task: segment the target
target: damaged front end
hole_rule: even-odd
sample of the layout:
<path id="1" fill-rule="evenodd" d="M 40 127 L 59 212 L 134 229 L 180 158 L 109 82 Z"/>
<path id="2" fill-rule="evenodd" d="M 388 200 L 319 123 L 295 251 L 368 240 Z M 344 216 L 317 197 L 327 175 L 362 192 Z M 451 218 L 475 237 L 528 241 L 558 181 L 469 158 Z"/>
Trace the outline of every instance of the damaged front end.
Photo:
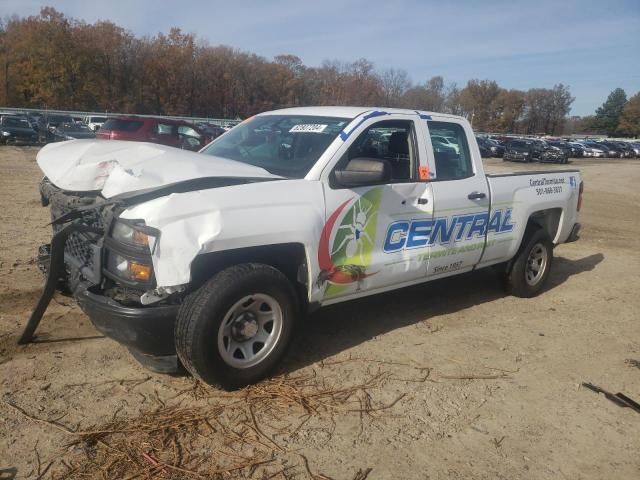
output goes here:
<path id="1" fill-rule="evenodd" d="M 151 255 L 159 237 L 159 232 L 141 222 L 118 219 L 119 214 L 127 207 L 123 201 L 109 200 L 94 192 L 66 192 L 53 185 L 45 177 L 41 183 L 40 192 L 43 206 L 50 206 L 53 231 L 52 242 L 39 248 L 38 265 L 47 277 L 44 290 L 18 343 L 29 343 L 33 338 L 38 325 L 56 290 L 73 296 L 98 330 L 128 347 L 135 358 L 152 370 L 163 372 L 177 371 L 177 360 L 173 336 L 173 327 L 179 306 L 181 289 L 167 291 L 156 288 Z"/>
<path id="2" fill-rule="evenodd" d="M 53 234 L 54 238 L 69 224 L 77 225 L 74 232 L 69 234 L 64 246 L 64 267 L 62 272 L 55 272 L 57 288 L 63 293 L 72 295 L 91 285 L 99 284 L 101 277 L 101 252 L 105 229 L 110 224 L 113 214 L 114 202 L 107 202 L 102 196 L 95 192 L 66 192 L 51 184 L 48 179 L 44 177 L 40 186 L 41 202 L 43 206 L 50 206 Z M 43 273 L 48 276 L 52 251 L 52 244 L 45 244 L 40 247 L 38 257 L 38 266 Z"/>

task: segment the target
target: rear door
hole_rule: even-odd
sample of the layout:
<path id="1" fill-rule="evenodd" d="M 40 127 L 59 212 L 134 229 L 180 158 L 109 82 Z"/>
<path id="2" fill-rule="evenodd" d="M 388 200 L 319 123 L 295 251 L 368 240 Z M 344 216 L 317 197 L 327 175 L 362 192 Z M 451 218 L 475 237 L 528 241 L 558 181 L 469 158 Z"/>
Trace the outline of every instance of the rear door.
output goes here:
<path id="1" fill-rule="evenodd" d="M 433 222 L 423 229 L 428 240 L 429 252 L 429 260 L 427 276 L 444 276 L 451 273 L 471 270 L 479 262 L 484 248 L 485 236 L 489 223 L 490 192 L 486 178 L 482 170 L 476 168 L 476 163 L 482 161 L 475 144 L 469 142 L 468 138 L 473 138 L 473 132 L 462 122 L 446 117 L 433 116 L 430 120 L 425 121 L 431 140 L 431 153 L 434 158 L 435 176 L 431 181 L 434 199 L 433 214 Z M 436 140 L 445 136 L 450 142 L 456 142 L 455 148 L 445 147 Z"/>
<path id="2" fill-rule="evenodd" d="M 401 114 L 385 114 L 382 119 L 374 118 L 364 122 L 352 132 L 336 155 L 336 161 L 327 168 L 325 186 L 326 220 L 319 245 L 318 258 L 321 271 L 316 285 L 323 290 L 322 301 L 326 304 L 335 299 L 388 288 L 426 277 L 427 260 L 424 256 L 427 251 L 427 245 L 407 247 L 408 231 L 413 220 L 431 220 L 433 200 L 430 183 L 420 179 L 420 172 L 424 178 L 427 158 L 424 143 L 424 130 L 417 115 Z M 340 186 L 336 181 L 334 172 L 345 167 L 349 160 L 362 157 L 380 159 L 390 163 L 393 176 L 387 183 L 349 187 Z"/>

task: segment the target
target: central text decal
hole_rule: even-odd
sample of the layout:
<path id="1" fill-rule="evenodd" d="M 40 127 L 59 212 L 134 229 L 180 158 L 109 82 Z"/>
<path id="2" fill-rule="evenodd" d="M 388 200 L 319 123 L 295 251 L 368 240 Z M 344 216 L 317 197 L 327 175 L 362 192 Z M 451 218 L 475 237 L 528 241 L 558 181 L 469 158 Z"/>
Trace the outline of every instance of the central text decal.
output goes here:
<path id="1" fill-rule="evenodd" d="M 384 244 L 384 251 L 388 253 L 394 252 L 404 249 L 420 248 L 429 245 L 454 243 L 463 240 L 469 240 L 475 237 L 482 237 L 491 232 L 498 234 L 512 231 L 514 226 L 511 222 L 511 215 L 512 209 L 494 211 L 489 219 L 488 213 L 483 213 L 460 215 L 424 220 L 405 220 L 395 222 L 389 225 Z"/>

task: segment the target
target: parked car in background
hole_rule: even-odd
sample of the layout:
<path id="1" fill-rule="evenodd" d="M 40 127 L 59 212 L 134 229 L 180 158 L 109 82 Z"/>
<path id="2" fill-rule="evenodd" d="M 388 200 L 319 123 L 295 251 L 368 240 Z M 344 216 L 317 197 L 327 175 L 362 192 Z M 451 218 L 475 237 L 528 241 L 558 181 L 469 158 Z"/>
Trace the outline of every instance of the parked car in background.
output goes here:
<path id="1" fill-rule="evenodd" d="M 489 156 L 493 157 L 497 157 L 499 158 L 503 157 L 505 151 L 504 147 L 494 140 L 492 138 L 480 136 L 475 136 L 478 143 L 479 147 L 489 150 Z"/>
<path id="2" fill-rule="evenodd" d="M 456 150 L 451 146 L 447 142 L 447 144 L 441 142 L 436 138 L 432 135 L 431 139 L 434 152 L 441 157 L 452 157 L 457 155 Z M 389 142 L 389 138 L 382 136 L 384 137 L 380 137 L 380 141 L 382 144 Z"/>
<path id="3" fill-rule="evenodd" d="M 434 135 L 431 140 L 435 140 L 442 144 L 447 146 L 453 149 L 456 153 L 457 154 L 459 154 L 459 146 L 455 141 L 455 139 L 448 138 L 444 136 L 440 135 Z"/>
<path id="4" fill-rule="evenodd" d="M 101 128 L 96 133 L 96 138 L 101 139 L 140 141 L 162 144 L 174 147 L 192 149 L 189 140 L 185 134 L 180 134 L 179 127 L 189 127 L 181 129 L 187 132 L 189 128 L 195 130 L 193 124 L 183 121 L 160 118 L 129 116 L 123 116 L 108 118 Z M 203 139 L 201 142 L 201 147 L 207 143 Z"/>
<path id="5" fill-rule="evenodd" d="M 567 164 L 569 157 L 569 150 L 553 144 L 547 143 L 544 148 L 543 148 L 538 157 L 538 161 L 542 163 L 556 163 Z"/>
<path id="6" fill-rule="evenodd" d="M 479 142 L 478 141 L 478 146 L 480 151 L 481 157 L 482 158 L 491 158 L 493 155 L 490 149 L 485 145 Z"/>
<path id="7" fill-rule="evenodd" d="M 196 126 L 203 130 L 207 136 L 208 136 L 212 139 L 214 139 L 225 133 L 229 130 L 217 125 L 207 124 L 209 123 L 198 122 L 200 123 L 196 123 Z"/>
<path id="8" fill-rule="evenodd" d="M 617 146 L 618 146 L 622 153 L 625 158 L 635 158 L 636 154 L 634 149 L 633 148 L 628 142 L 618 141 L 612 141 L 614 142 L 609 142 L 611 143 Z"/>
<path id="9" fill-rule="evenodd" d="M 602 158 L 606 157 L 606 153 L 604 148 L 599 143 L 590 141 L 582 141 L 581 143 L 587 148 L 589 148 L 591 152 L 591 156 L 595 158 Z"/>
<path id="10" fill-rule="evenodd" d="M 178 130 L 179 140 L 178 147 L 184 149 L 194 151 L 198 151 L 226 131 L 217 126 L 215 130 L 195 124 L 190 125 L 179 125 Z"/>
<path id="11" fill-rule="evenodd" d="M 532 161 L 559 163 L 568 163 L 568 152 L 559 147 L 552 145 L 543 140 L 537 139 L 516 139 L 509 142 L 506 147 L 503 159 L 507 161 L 511 161 L 534 162 Z"/>
<path id="12" fill-rule="evenodd" d="M 568 143 L 564 141 L 553 140 L 551 141 L 547 141 L 547 144 L 550 146 L 556 147 L 563 151 L 567 157 L 567 158 L 574 157 L 573 152 L 574 152 L 572 148 Z"/>
<path id="13" fill-rule="evenodd" d="M 72 117 L 68 115 L 51 114 L 53 115 L 43 115 L 41 118 L 41 122 L 45 123 L 48 129 L 52 129 L 62 123 L 73 123 L 74 121 Z"/>
<path id="14" fill-rule="evenodd" d="M 620 147 L 614 143 L 605 141 L 598 142 L 602 147 L 605 152 L 605 156 L 609 158 L 620 158 L 624 157 L 624 150 Z"/>
<path id="15" fill-rule="evenodd" d="M 92 131 L 97 131 L 106 121 L 108 117 L 100 116 L 87 116 L 82 120 L 88 127 Z"/>
<path id="16" fill-rule="evenodd" d="M 61 141 L 79 139 L 90 139 L 95 138 L 95 134 L 85 123 L 77 123 L 64 123 L 58 126 L 52 131 L 53 137 L 53 141 Z"/>
<path id="17" fill-rule="evenodd" d="M 488 142 L 490 146 L 490 148 L 492 152 L 495 157 L 502 158 L 504 154 L 504 145 L 503 145 L 499 142 L 491 138 L 487 138 Z"/>
<path id="18" fill-rule="evenodd" d="M 585 146 L 578 142 L 574 142 L 570 141 L 571 142 L 567 142 L 570 147 L 572 151 L 572 157 L 577 158 L 587 157 L 592 155 L 587 153 L 587 149 Z"/>
<path id="19" fill-rule="evenodd" d="M 59 125 L 65 123 L 73 123 L 74 121 L 72 117 L 68 115 L 52 114 L 50 115 L 44 115 L 39 119 L 38 128 L 39 141 L 42 143 L 46 143 L 54 140 L 53 130 Z"/>
<path id="20" fill-rule="evenodd" d="M 27 143 L 37 143 L 38 139 L 38 134 L 32 127 L 26 116 L 22 115 L 4 114 L 0 116 L 0 141 L 4 144 Z"/>
<path id="21" fill-rule="evenodd" d="M 640 157 L 640 143 L 634 142 L 630 143 L 630 144 L 633 149 L 635 153 L 636 157 Z"/>
<path id="22" fill-rule="evenodd" d="M 43 114 L 36 112 L 30 112 L 25 115 L 28 121 L 32 127 L 35 131 L 38 131 L 39 127 L 39 122 L 40 120 L 43 116 Z"/>
<path id="23" fill-rule="evenodd" d="M 508 161 L 532 162 L 535 160 L 532 154 L 533 146 L 533 142 L 525 139 L 517 139 L 509 141 L 506 145 L 503 160 Z"/>
<path id="24" fill-rule="evenodd" d="M 532 147 L 531 154 L 535 160 L 540 160 L 541 157 L 544 151 L 548 148 L 548 144 L 543 140 L 535 138 L 530 139 Z"/>

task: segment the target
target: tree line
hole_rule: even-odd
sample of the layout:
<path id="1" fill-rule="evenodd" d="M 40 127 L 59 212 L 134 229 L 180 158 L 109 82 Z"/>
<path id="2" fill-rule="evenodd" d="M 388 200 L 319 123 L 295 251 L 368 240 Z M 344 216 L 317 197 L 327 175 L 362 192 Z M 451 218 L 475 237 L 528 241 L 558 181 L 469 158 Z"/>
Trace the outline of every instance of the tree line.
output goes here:
<path id="1" fill-rule="evenodd" d="M 636 137 L 640 136 L 640 92 L 628 99 L 625 91 L 620 88 L 616 88 L 609 95 L 604 103 L 596 110 L 595 115 L 587 116 L 581 118 L 579 124 L 579 129 L 584 132 L 590 133 L 605 134 L 610 136 L 627 137 Z"/>
<path id="2" fill-rule="evenodd" d="M 212 46 L 202 39 L 173 27 L 168 34 L 139 37 L 111 22 L 101 21 L 91 24 L 65 16 L 51 7 L 44 7 L 37 16 L 8 18 L 0 26 L 0 105 L 24 107 L 168 115 L 186 115 L 231 118 L 242 118 L 270 109 L 304 105 L 349 105 L 398 107 L 465 115 L 478 131 L 560 134 L 564 129 L 573 99 L 569 87 L 560 83 L 551 88 L 534 88 L 526 91 L 501 88 L 496 81 L 471 79 L 462 87 L 436 76 L 421 83 L 413 83 L 405 70 L 389 69 L 381 71 L 365 58 L 350 62 L 325 61 L 320 67 L 305 66 L 296 55 L 285 54 L 269 59 L 226 46 Z"/>

